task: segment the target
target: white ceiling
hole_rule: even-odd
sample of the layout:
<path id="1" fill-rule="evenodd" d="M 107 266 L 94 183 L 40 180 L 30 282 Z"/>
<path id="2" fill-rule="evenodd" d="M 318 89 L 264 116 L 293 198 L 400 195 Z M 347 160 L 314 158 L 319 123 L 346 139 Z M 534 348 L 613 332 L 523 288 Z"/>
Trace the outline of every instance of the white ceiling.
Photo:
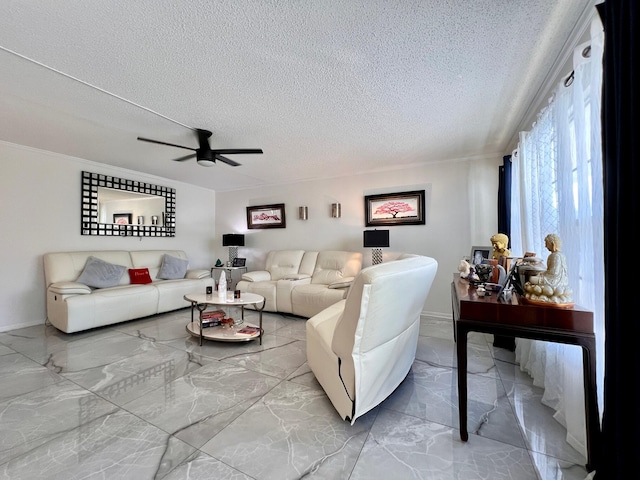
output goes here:
<path id="1" fill-rule="evenodd" d="M 592 0 L 270 0 L 111 0 L 103 2 L 1 0 L 0 5 L 0 140 L 101 162 L 220 191 L 339 176 L 438 161 L 509 153 L 519 132 L 531 122 L 532 100 L 539 95 L 565 44 L 596 2 Z M 196 134 L 187 127 L 212 130 L 211 148 L 262 148 L 265 154 L 228 156 L 243 165 L 234 168 L 220 162 L 208 169 L 194 161 L 173 162 L 189 151 L 137 141 L 138 136 L 196 148 Z"/>

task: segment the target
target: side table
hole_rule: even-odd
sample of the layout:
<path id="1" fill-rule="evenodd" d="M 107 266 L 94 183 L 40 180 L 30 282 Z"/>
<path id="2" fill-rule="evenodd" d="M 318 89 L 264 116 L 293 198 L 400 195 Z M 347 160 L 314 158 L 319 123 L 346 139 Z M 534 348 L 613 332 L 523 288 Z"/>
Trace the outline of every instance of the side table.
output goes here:
<path id="1" fill-rule="evenodd" d="M 223 270 L 224 271 L 228 271 L 229 277 L 227 280 L 228 289 L 232 289 L 230 287 L 232 284 L 233 279 L 232 278 L 233 272 L 238 270 L 243 273 L 247 273 L 247 266 L 235 266 L 237 267 L 229 266 L 212 266 L 211 269 L 211 275 L 215 282 L 218 283 L 218 281 L 215 276 L 214 271 L 220 271 L 221 274 Z"/>
<path id="2" fill-rule="evenodd" d="M 488 296 L 478 296 L 475 288 L 455 273 L 451 287 L 454 330 L 454 338 L 456 342 L 460 435 L 462 441 L 468 441 L 467 420 L 467 335 L 471 331 L 499 335 L 532 339 L 581 346 L 583 355 L 583 374 L 585 398 L 587 463 L 586 469 L 590 472 L 597 468 L 598 452 L 601 433 L 597 399 L 596 380 L 596 349 L 593 325 L 593 313 L 577 306 L 570 308 L 560 308 L 522 303 L 515 293 L 506 301 L 499 300 L 496 295 Z"/>

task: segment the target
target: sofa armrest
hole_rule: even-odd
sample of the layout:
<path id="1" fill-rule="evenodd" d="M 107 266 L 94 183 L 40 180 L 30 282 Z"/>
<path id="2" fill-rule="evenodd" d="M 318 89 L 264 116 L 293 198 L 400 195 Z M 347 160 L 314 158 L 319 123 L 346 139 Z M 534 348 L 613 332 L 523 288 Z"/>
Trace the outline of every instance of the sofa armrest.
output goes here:
<path id="1" fill-rule="evenodd" d="M 300 280 L 309 279 L 312 277 L 308 274 L 300 273 L 296 274 L 288 274 L 283 277 L 283 280 L 288 280 L 295 281 Z"/>
<path id="2" fill-rule="evenodd" d="M 90 287 L 84 284 L 76 282 L 58 282 L 51 284 L 48 288 L 49 291 L 57 294 L 64 295 L 85 294 L 89 294 L 93 291 Z"/>
<path id="3" fill-rule="evenodd" d="M 333 289 L 347 288 L 350 287 L 355 277 L 345 277 L 341 279 L 333 282 L 328 285 L 328 288 Z"/>
<path id="4" fill-rule="evenodd" d="M 241 278 L 242 280 L 250 282 L 267 281 L 271 280 L 271 274 L 267 271 L 254 271 L 248 272 L 243 274 Z"/>
<path id="5" fill-rule="evenodd" d="M 210 270 L 202 269 L 195 269 L 193 270 L 188 270 L 185 276 L 185 278 L 194 279 L 198 279 L 207 278 L 211 276 L 211 272 Z"/>

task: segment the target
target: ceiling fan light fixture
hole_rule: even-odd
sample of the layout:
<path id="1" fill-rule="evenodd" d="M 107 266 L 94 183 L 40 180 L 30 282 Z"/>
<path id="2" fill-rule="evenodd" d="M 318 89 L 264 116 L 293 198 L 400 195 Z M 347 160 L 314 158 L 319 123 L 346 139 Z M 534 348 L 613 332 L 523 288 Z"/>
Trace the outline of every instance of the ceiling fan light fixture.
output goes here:
<path id="1" fill-rule="evenodd" d="M 197 163 L 202 166 L 210 167 L 214 165 L 215 161 L 213 153 L 210 149 L 200 148 L 196 150 L 197 156 Z"/>

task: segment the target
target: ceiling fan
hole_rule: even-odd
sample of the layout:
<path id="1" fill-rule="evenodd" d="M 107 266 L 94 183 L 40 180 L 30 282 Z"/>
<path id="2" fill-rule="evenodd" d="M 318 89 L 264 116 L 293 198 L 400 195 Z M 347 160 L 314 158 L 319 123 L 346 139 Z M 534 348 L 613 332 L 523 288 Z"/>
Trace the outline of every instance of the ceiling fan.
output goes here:
<path id="1" fill-rule="evenodd" d="M 196 129 L 199 143 L 199 148 L 193 148 L 141 137 L 137 137 L 138 140 L 153 143 L 191 150 L 196 152 L 173 160 L 176 161 L 185 161 L 195 157 L 199 165 L 206 166 L 213 166 L 217 159 L 231 166 L 239 166 L 241 164 L 222 155 L 233 154 L 263 154 L 262 149 L 211 149 L 209 142 L 212 132 L 204 129 Z"/>

